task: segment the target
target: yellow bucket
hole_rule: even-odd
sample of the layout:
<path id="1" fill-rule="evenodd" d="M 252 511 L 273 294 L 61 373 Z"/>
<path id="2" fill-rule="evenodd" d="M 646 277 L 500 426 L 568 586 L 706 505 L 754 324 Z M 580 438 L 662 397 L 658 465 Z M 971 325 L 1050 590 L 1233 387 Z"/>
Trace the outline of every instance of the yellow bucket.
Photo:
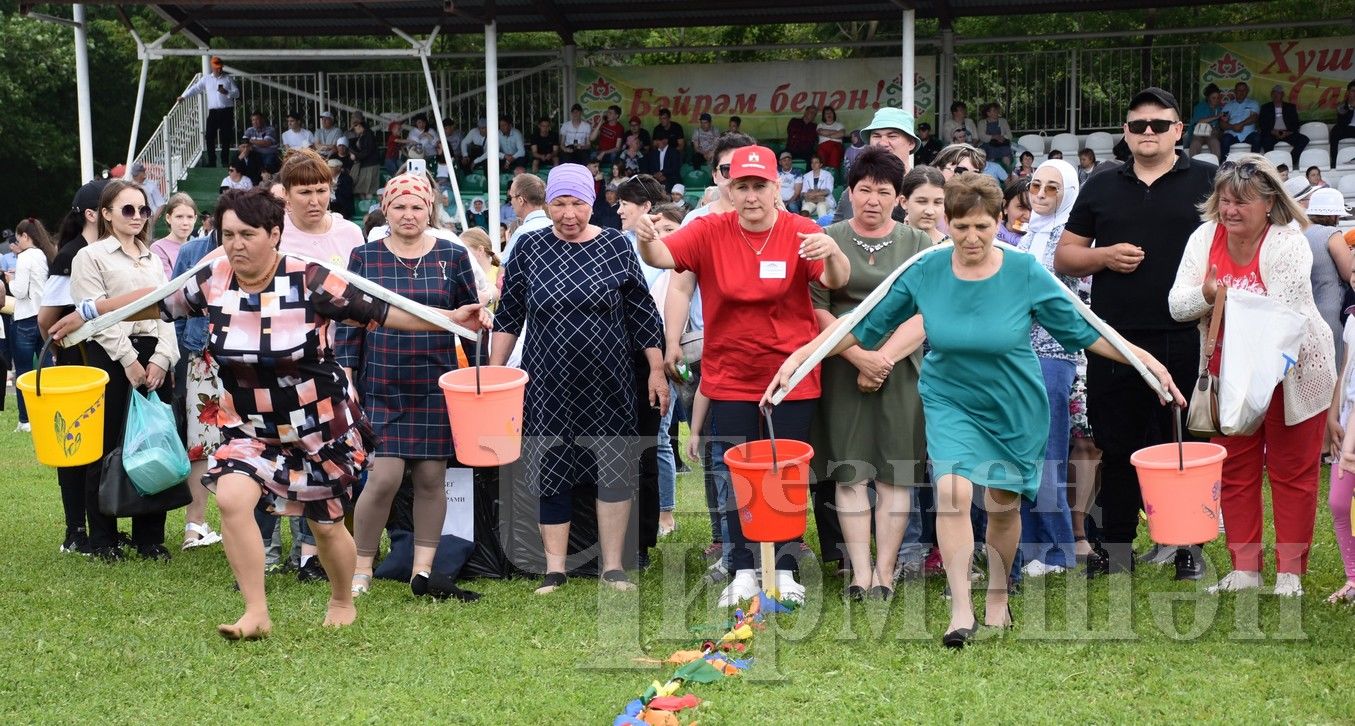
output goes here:
<path id="1" fill-rule="evenodd" d="M 68 467 L 89 464 L 102 459 L 104 430 L 105 388 L 110 379 L 108 373 L 98 368 L 79 365 L 59 365 L 24 373 L 16 381 L 17 388 L 22 391 L 32 427 L 32 436 L 37 459 L 44 464 L 57 467 Z"/>

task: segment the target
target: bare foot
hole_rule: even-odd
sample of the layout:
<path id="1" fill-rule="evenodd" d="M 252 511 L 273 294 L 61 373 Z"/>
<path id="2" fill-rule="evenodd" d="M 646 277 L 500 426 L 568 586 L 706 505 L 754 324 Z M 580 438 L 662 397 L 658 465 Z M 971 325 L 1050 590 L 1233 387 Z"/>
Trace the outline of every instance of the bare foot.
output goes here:
<path id="1" fill-rule="evenodd" d="M 219 634 L 229 640 L 257 640 L 267 636 L 271 633 L 271 620 L 266 613 L 261 616 L 257 616 L 246 613 L 234 624 L 220 624 L 217 628 Z"/>
<path id="2" fill-rule="evenodd" d="M 1005 595 L 999 598 L 991 596 L 986 599 L 985 608 L 985 625 L 989 627 L 1010 628 L 1013 624 L 1010 615 L 1009 599 Z"/>
<path id="3" fill-rule="evenodd" d="M 341 603 L 330 599 L 323 623 L 323 627 L 342 627 L 350 625 L 356 620 L 357 614 L 356 607 L 352 601 Z"/>

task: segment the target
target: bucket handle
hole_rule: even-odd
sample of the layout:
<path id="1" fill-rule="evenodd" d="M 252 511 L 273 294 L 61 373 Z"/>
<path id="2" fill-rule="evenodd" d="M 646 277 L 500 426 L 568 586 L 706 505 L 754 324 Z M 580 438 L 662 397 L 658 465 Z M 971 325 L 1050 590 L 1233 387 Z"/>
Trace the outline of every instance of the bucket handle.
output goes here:
<path id="1" fill-rule="evenodd" d="M 1183 434 L 1181 421 L 1182 413 L 1182 408 L 1174 403 L 1172 405 L 1174 434 L 1178 450 L 1178 470 L 1183 472 L 1184 468 Z"/>
<path id="2" fill-rule="evenodd" d="M 776 438 L 774 432 L 772 417 L 772 413 L 773 407 L 769 405 L 760 406 L 760 411 L 765 421 L 769 437 L 773 468 L 779 475 L 779 465 L 776 450 Z"/>
<path id="3" fill-rule="evenodd" d="M 55 340 L 49 337 L 45 342 L 38 355 L 35 367 L 35 396 L 42 397 L 41 384 L 41 379 L 43 363 L 46 359 Z M 82 362 L 88 366 L 88 359 L 83 342 L 76 345 L 81 354 Z"/>
<path id="4" fill-rule="evenodd" d="M 484 330 L 482 329 L 476 332 L 475 360 L 474 363 L 475 370 L 476 392 L 477 397 L 481 395 L 481 373 L 480 375 L 482 346 L 484 337 Z"/>

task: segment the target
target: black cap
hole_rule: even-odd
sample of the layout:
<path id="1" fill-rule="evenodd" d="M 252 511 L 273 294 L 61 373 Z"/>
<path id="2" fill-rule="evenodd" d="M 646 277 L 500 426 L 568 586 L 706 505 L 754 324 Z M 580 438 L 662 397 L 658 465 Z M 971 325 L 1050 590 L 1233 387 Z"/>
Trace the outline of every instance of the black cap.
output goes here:
<path id="1" fill-rule="evenodd" d="M 1133 110 L 1146 103 L 1150 103 L 1174 110 L 1179 114 L 1180 110 L 1179 104 L 1173 94 L 1159 87 L 1148 87 L 1135 94 L 1131 100 L 1128 109 Z"/>
<path id="2" fill-rule="evenodd" d="M 84 211 L 98 209 L 101 195 L 108 181 L 102 179 L 89 182 L 80 188 L 76 193 L 73 199 L 72 206 L 73 210 L 83 214 Z"/>

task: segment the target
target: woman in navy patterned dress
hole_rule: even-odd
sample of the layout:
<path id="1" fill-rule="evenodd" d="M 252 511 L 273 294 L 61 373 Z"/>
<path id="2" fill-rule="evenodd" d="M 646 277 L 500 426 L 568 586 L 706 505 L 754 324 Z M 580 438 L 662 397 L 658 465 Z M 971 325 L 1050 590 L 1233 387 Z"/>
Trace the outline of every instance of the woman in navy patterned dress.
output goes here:
<path id="1" fill-rule="evenodd" d="M 253 513 L 262 493 L 276 514 L 308 518 L 332 589 L 323 625 L 336 627 L 350 624 L 357 618 L 350 591 L 355 559 L 354 543 L 343 523 L 344 509 L 374 443 L 370 427 L 330 346 L 330 328 L 335 322 L 412 331 L 441 329 L 365 293 L 324 267 L 278 251 L 284 214 L 282 202 L 260 189 L 225 192 L 216 205 L 216 225 L 221 234 L 223 255 L 161 304 L 161 311 L 170 318 L 205 317 L 209 322 L 209 351 L 219 363 L 223 392 L 218 419 L 225 442 L 211 455 L 203 483 L 217 495 L 225 550 L 246 607 L 238 622 L 218 625 L 218 633 L 229 639 L 257 639 L 270 633 L 272 624 L 265 592 L 263 542 Z M 58 340 L 82 324 L 82 310 L 92 306 L 101 315 L 132 304 L 155 289 L 146 287 L 113 298 L 88 299 L 49 331 Z M 437 313 L 474 330 L 489 321 L 478 303 Z M 158 313 L 153 304 L 131 319 L 149 319 Z"/>
<path id="2" fill-rule="evenodd" d="M 414 540 L 411 588 L 414 594 L 474 599 L 474 595 L 458 589 L 448 577 L 433 577 L 432 567 L 446 512 L 445 479 L 448 460 L 455 457 L 445 399 L 436 381 L 441 374 L 457 367 L 455 337 L 443 331 L 415 332 L 342 326 L 337 337 L 337 357 L 353 384 L 380 443 L 373 453 L 373 467 L 353 512 L 357 560 L 352 589 L 354 596 L 368 591 L 383 529 L 406 470 L 411 473 L 414 489 Z M 454 309 L 479 302 L 467 250 L 427 233 L 434 203 L 433 189 L 423 175 L 404 174 L 387 182 L 381 208 L 390 225 L 390 236 L 354 249 L 348 269 L 394 292 L 434 308 Z"/>
<path id="3" fill-rule="evenodd" d="M 492 348 L 492 363 L 504 365 L 525 322 L 532 330 L 523 351 L 523 366 L 529 375 L 524 409 L 524 463 L 540 499 L 540 526 L 548 571 L 537 594 L 547 594 L 564 584 L 573 488 L 596 484 L 602 581 L 621 591 L 635 588 L 622 568 L 622 553 L 640 454 L 635 405 L 635 386 L 632 353 L 643 350 L 649 363 L 648 402 L 663 411 L 668 403 L 668 385 L 662 369 L 661 325 L 632 246 L 618 231 L 589 224 L 595 194 L 592 175 L 580 164 L 563 164 L 550 171 L 545 199 L 553 226 L 521 237 L 505 267 L 503 291 Z"/>

